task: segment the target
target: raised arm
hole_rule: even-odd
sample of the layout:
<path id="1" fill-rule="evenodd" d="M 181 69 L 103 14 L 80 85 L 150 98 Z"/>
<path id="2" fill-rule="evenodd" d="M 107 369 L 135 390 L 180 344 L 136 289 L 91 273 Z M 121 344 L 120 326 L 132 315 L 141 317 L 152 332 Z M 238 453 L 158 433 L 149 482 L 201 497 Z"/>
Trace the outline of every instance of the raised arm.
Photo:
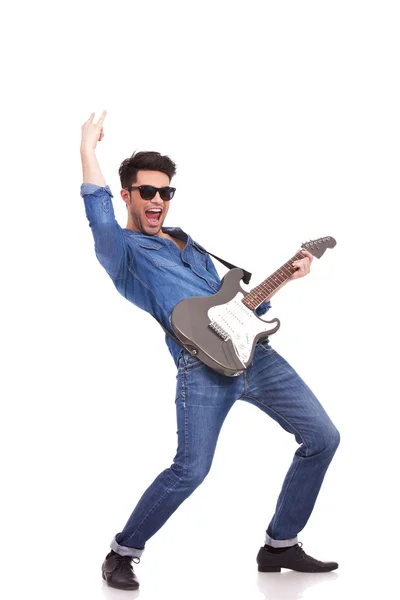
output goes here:
<path id="1" fill-rule="evenodd" d="M 96 185 L 105 187 L 106 184 L 97 159 L 95 152 L 96 147 L 98 142 L 102 140 L 104 136 L 103 123 L 106 115 L 106 111 L 103 111 L 102 115 L 97 123 L 98 124 L 93 123 L 94 115 L 96 113 L 92 113 L 87 121 L 81 126 L 82 134 L 81 145 L 80 149 L 81 155 L 83 175 L 83 183 L 91 183 Z"/>
<path id="2" fill-rule="evenodd" d="M 97 144 L 104 137 L 103 124 L 107 111 L 103 111 L 102 115 L 97 123 L 93 123 L 94 113 L 90 115 L 89 119 L 82 125 L 82 135 L 80 151 L 82 163 L 83 177 L 83 182 L 81 186 L 81 195 L 84 199 L 86 215 L 94 238 L 96 256 L 109 275 L 115 280 L 124 276 L 126 261 L 125 245 L 121 227 L 116 221 L 111 198 L 113 197 L 110 188 L 106 184 L 95 153 Z"/>

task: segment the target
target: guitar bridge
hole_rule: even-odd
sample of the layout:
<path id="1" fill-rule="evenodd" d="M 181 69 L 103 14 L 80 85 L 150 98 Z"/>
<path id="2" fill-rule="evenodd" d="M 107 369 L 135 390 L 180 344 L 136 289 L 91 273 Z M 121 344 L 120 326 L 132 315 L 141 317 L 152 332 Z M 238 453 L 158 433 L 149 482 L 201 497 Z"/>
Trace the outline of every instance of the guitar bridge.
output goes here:
<path id="1" fill-rule="evenodd" d="M 225 341 L 229 341 L 230 337 L 224 329 L 215 322 L 212 322 L 207 325 L 219 336 L 219 337 Z"/>

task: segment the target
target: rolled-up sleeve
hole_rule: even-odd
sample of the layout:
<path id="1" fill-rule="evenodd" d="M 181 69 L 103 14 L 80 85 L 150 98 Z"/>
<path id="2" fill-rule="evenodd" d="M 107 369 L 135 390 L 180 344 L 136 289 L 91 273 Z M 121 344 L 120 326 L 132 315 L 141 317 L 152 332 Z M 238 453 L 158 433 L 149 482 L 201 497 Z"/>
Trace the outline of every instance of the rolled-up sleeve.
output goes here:
<path id="1" fill-rule="evenodd" d="M 104 187 L 89 183 L 81 183 L 80 194 L 84 201 L 86 215 L 93 235 L 96 255 L 101 264 L 107 272 L 114 280 L 124 276 L 126 261 L 126 249 L 122 229 L 115 218 L 112 200 L 113 195 L 108 185 Z"/>

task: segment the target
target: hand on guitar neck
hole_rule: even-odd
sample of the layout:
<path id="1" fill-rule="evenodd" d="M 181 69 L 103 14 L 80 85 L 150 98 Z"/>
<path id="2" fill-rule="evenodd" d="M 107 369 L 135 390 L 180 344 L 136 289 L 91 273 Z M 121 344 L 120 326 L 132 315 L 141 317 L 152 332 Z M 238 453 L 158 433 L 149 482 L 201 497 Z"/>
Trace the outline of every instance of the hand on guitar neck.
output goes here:
<path id="1" fill-rule="evenodd" d="M 297 279 L 306 275 L 310 273 L 311 265 L 313 258 L 314 258 L 312 254 L 306 250 L 299 251 L 304 254 L 304 258 L 296 261 L 292 262 L 292 266 L 296 268 L 296 271 L 270 294 L 266 300 L 270 300 L 270 298 L 274 295 L 290 281 Z"/>

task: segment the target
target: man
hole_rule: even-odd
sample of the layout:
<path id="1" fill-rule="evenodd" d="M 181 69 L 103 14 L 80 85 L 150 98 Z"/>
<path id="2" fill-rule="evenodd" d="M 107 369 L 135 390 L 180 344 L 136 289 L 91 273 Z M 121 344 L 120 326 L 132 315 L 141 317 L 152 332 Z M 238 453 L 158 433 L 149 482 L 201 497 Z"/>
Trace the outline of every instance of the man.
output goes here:
<path id="1" fill-rule="evenodd" d="M 187 352 L 166 335 L 166 342 L 178 369 L 176 401 L 178 432 L 178 447 L 172 465 L 159 474 L 139 500 L 123 530 L 114 536 L 102 567 L 103 577 L 109 586 L 129 590 L 138 588 L 139 584 L 131 562 L 139 562 L 147 540 L 157 532 L 178 507 L 203 481 L 210 469 L 217 441 L 223 422 L 236 400 L 241 399 L 249 402 L 261 409 L 294 436 L 299 445 L 283 484 L 274 515 L 265 533 L 265 545 L 258 550 L 257 561 L 259 571 L 276 572 L 284 568 L 307 572 L 331 571 L 339 566 L 335 562 L 324 563 L 306 555 L 296 537 L 309 519 L 327 469 L 339 444 L 339 433 L 314 395 L 290 365 L 266 342 L 257 343 L 252 362 L 242 374 L 236 377 L 229 377 L 218 373 Z M 170 158 L 155 152 L 140 152 L 123 161 L 120 167 L 121 196 L 127 206 L 128 216 L 127 228 L 121 228 L 115 219 L 110 188 L 106 185 L 95 154 L 96 145 L 103 137 L 104 111 L 98 122 L 94 124 L 94 112 L 82 126 L 81 154 L 83 171 L 81 194 L 94 239 L 96 256 L 120 293 L 130 301 L 152 315 L 173 335 L 168 318 L 175 305 L 185 297 L 213 295 L 221 288 L 221 281 L 208 253 L 196 242 L 179 228 L 163 227 L 175 189 L 169 185 L 177 167 Z M 304 258 L 292 264 L 298 269 L 289 279 L 293 280 L 309 273 L 312 255 L 304 250 Z M 265 313 L 270 307 L 269 299 L 256 309 L 258 315 Z"/>

